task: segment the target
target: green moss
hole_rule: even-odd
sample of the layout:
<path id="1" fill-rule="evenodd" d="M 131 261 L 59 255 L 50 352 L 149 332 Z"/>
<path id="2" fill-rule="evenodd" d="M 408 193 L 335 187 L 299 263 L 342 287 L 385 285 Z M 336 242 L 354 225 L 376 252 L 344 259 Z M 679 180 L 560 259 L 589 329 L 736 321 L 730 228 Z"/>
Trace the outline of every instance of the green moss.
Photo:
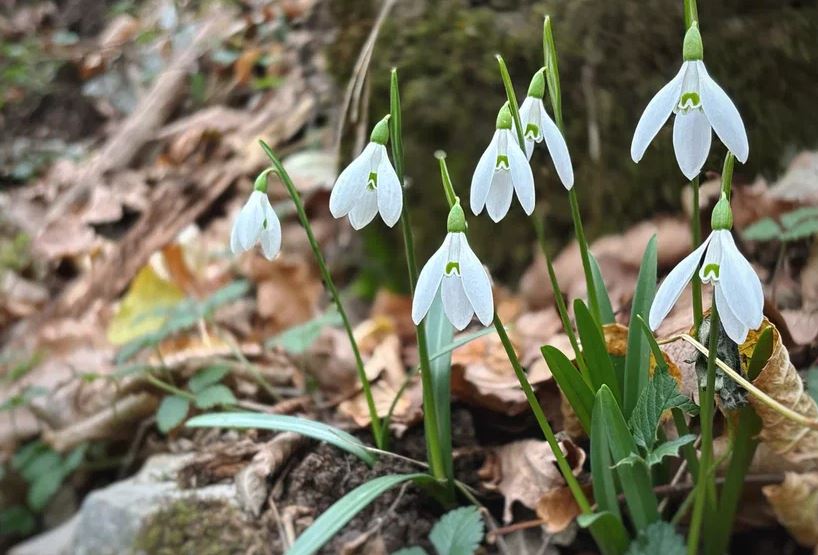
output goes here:
<path id="1" fill-rule="evenodd" d="M 153 555 L 173 555 L 181 553 L 195 553 L 199 555 L 224 555 L 241 554 L 249 552 L 262 552 L 261 546 L 269 542 L 263 527 L 247 522 L 243 514 L 234 506 L 223 501 L 191 499 L 174 501 L 150 517 L 143 526 L 134 542 L 134 551 L 147 553 Z"/>

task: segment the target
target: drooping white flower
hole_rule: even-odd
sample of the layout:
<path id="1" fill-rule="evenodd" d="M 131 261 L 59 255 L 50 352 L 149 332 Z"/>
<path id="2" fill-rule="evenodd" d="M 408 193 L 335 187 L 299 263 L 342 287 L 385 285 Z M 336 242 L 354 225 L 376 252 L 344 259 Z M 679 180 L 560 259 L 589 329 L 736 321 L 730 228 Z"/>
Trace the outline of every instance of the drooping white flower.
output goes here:
<path id="1" fill-rule="evenodd" d="M 357 158 L 350 163 L 338 177 L 333 187 L 330 198 L 330 211 L 335 218 L 348 217 L 353 228 L 359 230 L 371 222 L 377 212 L 386 224 L 391 227 L 399 220 L 402 211 L 403 199 L 401 183 L 389 159 L 385 145 L 389 136 L 388 115 L 374 127 L 368 144 Z"/>
<path id="2" fill-rule="evenodd" d="M 249 250 L 259 241 L 264 255 L 268 260 L 273 260 L 280 250 L 281 244 L 281 227 L 280 222 L 271 205 L 267 195 L 267 174 L 270 170 L 265 170 L 256 181 L 256 187 L 245 204 L 240 211 L 232 227 L 230 242 L 231 251 L 236 254 Z"/>
<path id="3" fill-rule="evenodd" d="M 732 224 L 732 214 L 728 218 L 723 215 L 729 213 L 729 205 L 723 196 L 714 210 L 712 233 L 698 248 L 679 263 L 668 275 L 657 291 L 649 315 L 649 322 L 652 330 L 656 330 L 667 315 L 697 270 L 703 283 L 713 283 L 716 306 L 722 326 L 729 337 L 738 345 L 744 342 L 750 329 L 757 329 L 762 322 L 764 298 L 760 280 L 750 264 L 737 249 L 729 228 Z"/>
<path id="4" fill-rule="evenodd" d="M 492 322 L 494 311 L 493 296 L 489 274 L 470 247 L 465 234 L 465 217 L 458 201 L 450 212 L 447 225 L 448 233 L 441 246 L 431 257 L 421 271 L 415 289 L 412 308 L 412 319 L 418 325 L 426 315 L 439 289 L 444 311 L 453 326 L 462 331 L 469 323 L 475 314 L 483 325 L 487 326 Z"/>
<path id="5" fill-rule="evenodd" d="M 709 75 L 702 60 L 702 46 L 698 26 L 694 23 L 687 32 L 684 43 L 684 61 L 678 74 L 654 96 L 645 109 L 636 127 L 631 146 L 631 156 L 635 163 L 639 161 L 650 143 L 672 113 L 676 114 L 673 132 L 673 144 L 678 164 L 683 174 L 692 181 L 700 172 L 711 148 L 711 127 L 723 143 L 741 163 L 746 162 L 749 152 L 747 134 L 741 117 L 735 105 L 725 92 Z"/>
<path id="6" fill-rule="evenodd" d="M 480 214 L 484 207 L 493 221 L 498 222 L 506 215 L 510 207 L 514 192 L 527 215 L 533 213 L 535 202 L 535 192 L 533 174 L 525 154 L 517 142 L 516 137 L 512 131 L 512 118 L 507 103 L 498 114 L 495 133 L 490 143 L 479 160 L 472 178 L 470 194 L 470 204 L 472 212 L 476 215 Z"/>
<path id="7" fill-rule="evenodd" d="M 546 146 L 553 161 L 558 175 L 565 188 L 570 190 L 574 182 L 574 175 L 570 155 L 564 137 L 557 126 L 548 114 L 543 103 L 545 88 L 544 67 L 533 76 L 527 95 L 520 107 L 520 116 L 525 142 L 526 157 L 530 160 L 536 143 L 545 142 Z"/>

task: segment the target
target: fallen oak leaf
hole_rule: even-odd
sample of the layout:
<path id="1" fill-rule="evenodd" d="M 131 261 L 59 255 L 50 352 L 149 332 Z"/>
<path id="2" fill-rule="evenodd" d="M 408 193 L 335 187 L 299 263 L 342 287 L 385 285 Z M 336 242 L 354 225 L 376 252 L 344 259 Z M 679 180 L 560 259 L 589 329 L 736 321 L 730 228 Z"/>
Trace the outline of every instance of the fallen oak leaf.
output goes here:
<path id="1" fill-rule="evenodd" d="M 813 547 L 818 546 L 818 472 L 812 472 L 801 474 L 793 472 L 786 472 L 784 481 L 780 484 L 764 486 L 762 490 L 781 524 L 791 533 L 798 543 L 806 547 Z"/>

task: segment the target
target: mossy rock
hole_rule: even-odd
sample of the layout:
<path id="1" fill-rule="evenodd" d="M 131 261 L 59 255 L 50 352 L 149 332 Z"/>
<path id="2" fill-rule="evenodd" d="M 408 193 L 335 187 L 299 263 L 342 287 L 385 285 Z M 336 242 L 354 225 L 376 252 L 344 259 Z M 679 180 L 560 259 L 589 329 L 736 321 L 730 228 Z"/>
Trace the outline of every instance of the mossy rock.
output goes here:
<path id="1" fill-rule="evenodd" d="M 456 190 L 466 199 L 473 169 L 492 134 L 496 111 L 505 99 L 494 53 L 503 54 L 519 95 L 524 95 L 531 75 L 542 65 L 542 17 L 551 14 L 559 55 L 566 134 L 576 173 L 576 186 L 587 230 L 592 237 L 622 229 L 657 212 L 679 212 L 680 189 L 686 184 L 673 155 L 670 124 L 661 132 L 639 165 L 632 163 L 628 150 L 637 119 L 653 94 L 679 70 L 683 33 L 682 0 L 623 0 L 618 2 L 548 1 L 411 0 L 399 3 L 383 28 L 372 59 L 371 121 L 377 121 L 388 109 L 389 68 L 399 67 L 407 175 L 413 184 L 409 194 L 418 242 L 418 260 L 424 260 L 439 244 L 445 231 L 446 209 L 434 151 L 445 149 Z M 748 164 L 736 167 L 736 181 L 750 181 L 760 174 L 774 179 L 795 152 L 818 145 L 818 112 L 814 108 L 815 87 L 818 82 L 818 9 L 813 2 L 767 0 L 735 1 L 699 3 L 705 61 L 711 74 L 737 103 L 748 131 L 751 149 Z M 508 217 L 497 226 L 484 215 L 469 220 L 471 242 L 497 278 L 512 283 L 531 258 L 534 235 L 516 200 Z M 340 33 L 327 52 L 340 86 L 344 85 L 381 2 L 334 0 L 329 6 Z M 573 237 L 567 198 L 544 149 L 539 147 L 533 159 L 539 201 L 547 213 L 547 232 L 554 248 Z M 400 236 L 369 228 L 367 241 L 394 255 L 384 265 L 402 271 Z M 719 171 L 725 150 L 716 137 L 705 171 Z M 592 144 L 590 128 L 598 133 L 598 148 Z"/>

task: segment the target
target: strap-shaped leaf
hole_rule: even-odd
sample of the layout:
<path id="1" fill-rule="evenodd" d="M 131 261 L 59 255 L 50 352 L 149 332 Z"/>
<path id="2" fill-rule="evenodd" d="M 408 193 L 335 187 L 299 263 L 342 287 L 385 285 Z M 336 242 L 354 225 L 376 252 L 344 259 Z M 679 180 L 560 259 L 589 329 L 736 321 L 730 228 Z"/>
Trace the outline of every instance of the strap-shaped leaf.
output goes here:
<path id="1" fill-rule="evenodd" d="M 648 378 L 648 369 L 649 359 L 648 346 L 643 335 L 636 322 L 639 316 L 646 320 L 655 294 L 657 277 L 657 264 L 656 239 L 655 234 L 648 243 L 644 253 L 639 272 L 632 305 L 625 366 L 625 378 L 622 411 L 626 417 L 630 415 Z"/>
<path id="2" fill-rule="evenodd" d="M 617 516 L 610 512 L 605 511 L 601 511 L 590 514 L 584 514 L 577 517 L 577 522 L 581 527 L 589 529 L 603 555 L 622 555 L 628 547 L 630 539 L 622 521 Z"/>
<path id="3" fill-rule="evenodd" d="M 253 429 L 262 429 L 294 432 L 317 440 L 326 442 L 358 457 L 369 465 L 374 464 L 375 459 L 360 440 L 348 433 L 323 423 L 303 418 L 286 415 L 247 413 L 210 413 L 199 415 L 187 421 L 186 427 L 207 427 Z"/>
<path id="4" fill-rule="evenodd" d="M 618 402 L 622 401 L 621 388 L 618 382 L 611 359 L 607 351 L 606 343 L 600 328 L 595 321 L 587 307 L 582 300 L 576 299 L 574 303 L 574 311 L 578 330 L 586 363 L 587 363 L 593 390 L 597 391 L 602 385 L 607 385 L 614 394 Z"/>
<path id="5" fill-rule="evenodd" d="M 591 431 L 591 416 L 594 405 L 594 394 L 578 370 L 560 350 L 550 345 L 545 345 L 540 349 L 555 380 L 576 414 L 586 433 Z"/>
<path id="6" fill-rule="evenodd" d="M 590 260 L 592 273 L 600 311 L 601 325 L 615 323 L 615 316 L 613 311 L 611 302 L 598 262 L 591 252 L 589 251 L 588 255 Z"/>

